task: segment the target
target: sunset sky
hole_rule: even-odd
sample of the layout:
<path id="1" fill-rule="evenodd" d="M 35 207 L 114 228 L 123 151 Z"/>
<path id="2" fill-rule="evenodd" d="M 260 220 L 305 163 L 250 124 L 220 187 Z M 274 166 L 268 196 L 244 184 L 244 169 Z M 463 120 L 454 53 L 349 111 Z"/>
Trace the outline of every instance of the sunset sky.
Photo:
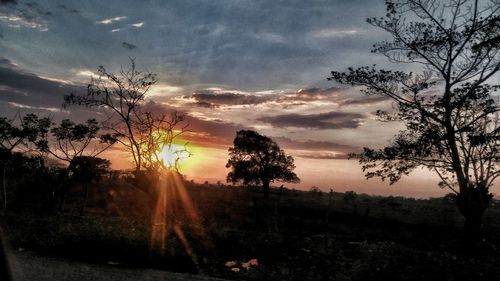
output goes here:
<path id="1" fill-rule="evenodd" d="M 359 151 L 364 146 L 381 147 L 401 128 L 399 124 L 380 123 L 374 119 L 374 110 L 391 108 L 391 102 L 379 97 L 365 97 L 356 89 L 342 86 L 326 80 L 331 70 L 344 70 L 350 66 L 372 65 L 387 66 L 386 58 L 369 53 L 373 44 L 388 37 L 385 33 L 367 24 L 365 18 L 384 15 L 383 1 L 354 0 L 348 1 L 252 1 L 248 0 L 206 1 L 20 1 L 3 1 L 0 6 L 0 112 L 5 116 L 12 116 L 16 110 L 33 111 L 59 119 L 70 118 L 80 121 L 97 116 L 91 109 L 73 108 L 61 109 L 64 94 L 83 91 L 100 64 L 113 72 L 127 66 L 130 57 L 134 57 L 139 68 L 158 73 L 159 82 L 151 91 L 147 106 L 183 112 L 189 116 L 191 134 L 189 138 L 193 156 L 184 172 L 195 182 L 225 180 L 227 151 L 238 129 L 252 129 L 273 138 L 290 154 L 294 156 L 301 183 L 287 186 L 306 190 L 315 185 L 326 191 L 332 188 L 336 191 L 354 190 L 358 192 L 424 197 L 445 195 L 448 191 L 437 188 L 438 178 L 422 169 L 392 187 L 376 178 L 366 181 L 356 160 L 346 160 L 346 153 Z M 115 168 L 126 168 L 128 164 L 114 153 L 107 153 Z"/>

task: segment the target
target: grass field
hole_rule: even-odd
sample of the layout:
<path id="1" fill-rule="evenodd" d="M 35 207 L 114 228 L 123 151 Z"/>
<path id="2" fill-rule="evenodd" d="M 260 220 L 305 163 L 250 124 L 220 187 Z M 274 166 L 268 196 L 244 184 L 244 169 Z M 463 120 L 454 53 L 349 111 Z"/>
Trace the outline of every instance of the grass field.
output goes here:
<path id="1" fill-rule="evenodd" d="M 495 204 L 487 210 L 484 220 L 483 241 L 474 253 L 466 253 L 462 246 L 462 218 L 453 203 L 442 198 L 423 200 L 395 197 L 376 197 L 351 193 L 323 193 L 316 191 L 272 190 L 271 198 L 266 200 L 257 188 L 205 184 L 185 183 L 186 189 L 197 213 L 197 222 L 191 220 L 180 199 L 172 203 L 174 207 L 169 216 L 172 225 L 166 230 L 165 250 L 161 251 L 150 243 L 153 233 L 152 220 L 155 202 L 154 196 L 125 182 L 116 182 L 115 185 L 97 185 L 92 187 L 85 216 L 79 216 L 81 190 L 75 188 L 69 196 L 65 212 L 48 213 L 36 208 L 23 205 L 13 207 L 6 216 L 6 232 L 11 246 L 14 250 L 20 248 L 36 252 L 41 255 L 59 257 L 100 264 L 112 263 L 129 268 L 151 268 L 241 280 L 500 280 L 498 265 L 500 261 L 500 206 Z"/>

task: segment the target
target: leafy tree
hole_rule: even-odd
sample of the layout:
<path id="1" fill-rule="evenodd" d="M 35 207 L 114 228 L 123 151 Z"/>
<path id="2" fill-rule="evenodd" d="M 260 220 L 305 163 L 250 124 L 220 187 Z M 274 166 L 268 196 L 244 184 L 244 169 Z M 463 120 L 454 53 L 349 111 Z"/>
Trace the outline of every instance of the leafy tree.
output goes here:
<path id="1" fill-rule="evenodd" d="M 262 184 L 264 191 L 264 197 L 269 197 L 269 188 L 270 182 L 278 181 L 295 183 L 301 181 L 293 171 L 295 167 L 293 157 L 287 156 L 277 143 L 270 138 L 259 134 L 251 130 L 241 130 L 236 133 L 236 136 L 233 142 L 233 147 L 229 148 L 229 159 L 225 167 L 232 169 L 227 176 L 227 181 L 232 183 L 241 182 L 244 184 Z"/>
<path id="2" fill-rule="evenodd" d="M 102 153 L 117 141 L 112 135 L 106 134 L 99 135 L 100 128 L 97 121 L 94 119 L 89 119 L 84 123 L 78 124 L 68 119 L 65 119 L 61 121 L 59 125 L 52 126 L 50 130 L 51 138 L 46 134 L 44 141 L 39 143 L 39 148 L 43 151 L 56 158 L 69 164 L 76 158 L 81 156 L 96 157 Z"/>
<path id="3" fill-rule="evenodd" d="M 12 156 L 13 152 L 17 150 L 25 152 L 33 150 L 33 145 L 38 145 L 43 139 L 43 137 L 47 132 L 50 125 L 50 119 L 46 118 L 40 118 L 35 114 L 27 114 L 23 116 L 17 114 L 17 118 L 9 119 L 5 117 L 0 117 L 0 168 L 2 172 L 2 187 L 3 209 L 7 209 L 7 190 L 5 174 L 8 163 Z"/>
<path id="4" fill-rule="evenodd" d="M 58 125 L 53 123 L 49 133 L 45 134 L 42 140 L 37 143 L 40 151 L 66 163 L 68 166 L 61 171 L 59 184 L 54 193 L 59 201 L 59 209 L 63 211 L 67 192 L 72 180 L 69 174 L 72 163 L 79 158 L 84 157 L 84 159 L 97 157 L 116 142 L 115 136 L 108 134 L 99 134 L 101 129 L 98 123 L 95 119 L 89 119 L 84 123 L 75 123 L 68 119 L 64 119 Z"/>
<path id="5" fill-rule="evenodd" d="M 387 13 L 385 17 L 368 19 L 368 23 L 387 31 L 392 37 L 393 41 L 384 41 L 374 46 L 373 52 L 383 54 L 393 63 L 410 64 L 416 72 L 407 72 L 396 70 L 385 70 L 372 67 L 349 68 L 348 72 L 333 71 L 330 80 L 361 87 L 365 94 L 382 96 L 393 100 L 396 112 L 376 112 L 382 121 L 398 121 L 406 125 L 406 129 L 399 132 L 388 146 L 382 149 L 365 148 L 359 157 L 367 178 L 375 177 L 388 178 L 392 184 L 422 165 L 441 177 L 440 186 L 448 188 L 455 194 L 458 208 L 465 218 L 465 239 L 472 245 L 479 240 L 482 215 L 490 203 L 492 196 L 489 189 L 500 174 L 499 164 L 500 152 L 499 103 L 494 93 L 500 86 L 489 84 L 500 69 L 500 3 L 494 0 L 480 5 L 479 1 L 457 0 L 438 1 L 420 0 L 386 0 Z"/>

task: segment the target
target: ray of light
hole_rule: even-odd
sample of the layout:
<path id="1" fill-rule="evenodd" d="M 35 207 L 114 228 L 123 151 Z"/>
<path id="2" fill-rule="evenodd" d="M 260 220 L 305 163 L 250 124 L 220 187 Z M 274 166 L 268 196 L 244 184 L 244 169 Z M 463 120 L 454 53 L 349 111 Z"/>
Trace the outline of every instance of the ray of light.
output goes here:
<path id="1" fill-rule="evenodd" d="M 157 198 L 152 221 L 152 226 L 151 241 L 150 245 L 151 249 L 161 254 L 165 254 L 168 249 L 168 239 L 169 235 L 175 235 L 181 243 L 186 253 L 191 259 L 194 265 L 198 266 L 198 259 L 189 241 L 185 235 L 186 231 L 195 234 L 202 244 L 207 245 L 211 245 L 208 240 L 196 209 L 188 193 L 185 188 L 181 175 L 176 171 L 170 169 L 162 172 L 157 183 Z"/>

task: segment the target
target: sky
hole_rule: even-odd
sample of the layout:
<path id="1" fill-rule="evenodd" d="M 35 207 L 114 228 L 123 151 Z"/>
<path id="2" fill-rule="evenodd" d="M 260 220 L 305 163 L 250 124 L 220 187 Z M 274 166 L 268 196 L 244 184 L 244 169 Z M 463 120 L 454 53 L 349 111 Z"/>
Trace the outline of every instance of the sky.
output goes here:
<path id="1" fill-rule="evenodd" d="M 384 57 L 370 53 L 373 44 L 389 37 L 384 32 L 366 23 L 366 18 L 385 15 L 384 1 L 373 0 L 283 1 L 272 0 L 170 1 L 97 1 L 11 1 L 1 0 L 0 5 L 0 112 L 8 117 L 18 110 L 28 112 L 32 111 L 58 119 L 69 118 L 81 121 L 97 115 L 89 108 L 61 108 L 64 94 L 82 91 L 101 65 L 113 73 L 128 65 L 130 58 L 135 58 L 138 68 L 158 74 L 158 83 L 151 89 L 147 101 L 150 106 L 179 111 L 189 116 L 190 130 L 198 134 L 191 142 L 193 152 L 191 168 L 184 173 L 196 181 L 225 181 L 227 153 L 237 130 L 252 129 L 272 138 L 295 159 L 297 175 L 302 179 L 301 183 L 284 185 L 306 190 L 313 186 L 338 191 L 352 190 L 372 194 L 424 197 L 442 196 L 449 191 L 437 188 L 438 178 L 425 170 L 418 170 L 411 176 L 392 186 L 377 179 L 366 181 L 356 160 L 346 160 L 347 153 L 360 151 L 363 147 L 382 148 L 401 127 L 400 123 L 378 123 L 373 113 L 378 109 L 392 109 L 391 101 L 378 97 L 366 97 L 357 89 L 340 85 L 326 80 L 331 70 L 344 70 L 350 66 L 372 65 L 389 66 Z M 115 168 L 127 168 L 127 161 L 120 161 L 115 151 L 108 154 Z"/>

